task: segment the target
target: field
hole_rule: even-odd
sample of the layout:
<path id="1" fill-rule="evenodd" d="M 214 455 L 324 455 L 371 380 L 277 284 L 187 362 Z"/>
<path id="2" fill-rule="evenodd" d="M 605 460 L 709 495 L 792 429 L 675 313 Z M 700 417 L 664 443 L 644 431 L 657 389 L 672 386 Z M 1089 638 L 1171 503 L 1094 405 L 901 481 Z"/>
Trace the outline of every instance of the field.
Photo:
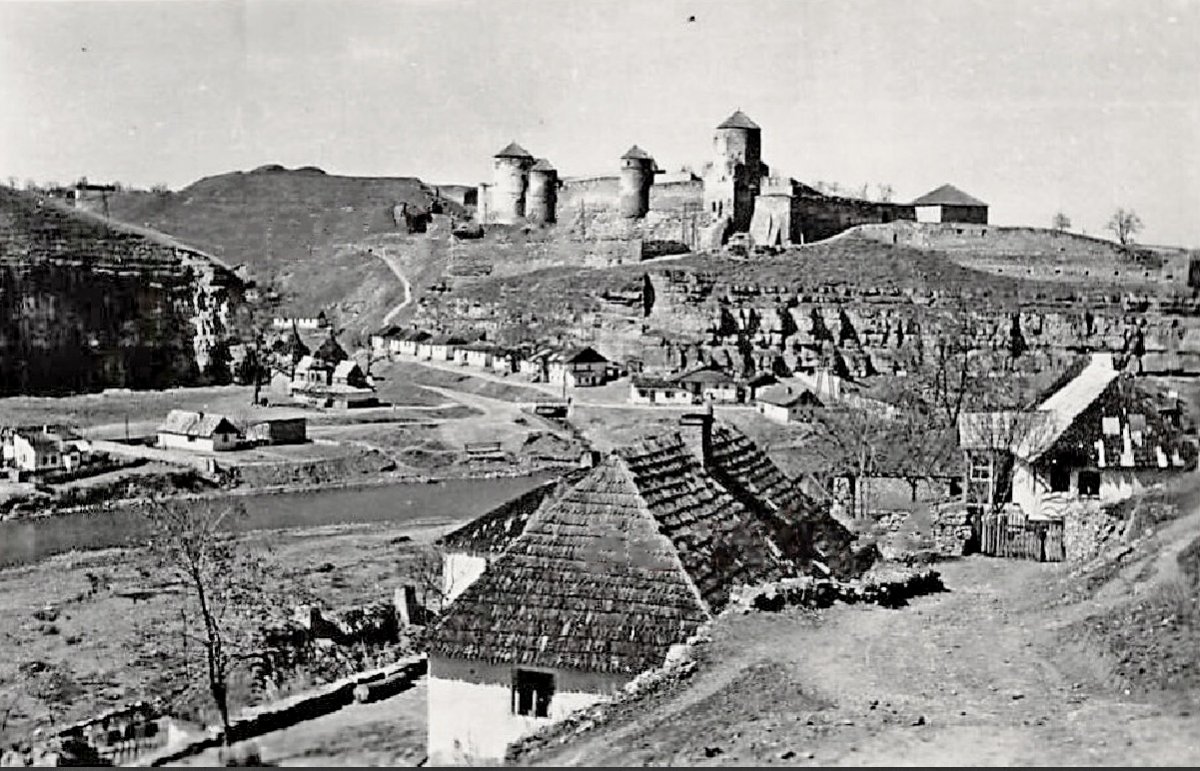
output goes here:
<path id="1" fill-rule="evenodd" d="M 178 627 L 178 586 L 161 580 L 151 557 L 142 549 L 109 549 L 55 556 L 30 566 L 0 570 L 0 612 L 10 621 L 3 630 L 5 650 L 17 653 L 0 663 L 0 714 L 12 707 L 5 733 L 15 739 L 45 720 L 51 707 L 59 723 L 91 716 L 114 704 L 170 694 L 181 682 L 184 673 L 168 664 L 167 650 L 179 650 L 173 635 Z M 273 585 L 263 587 L 264 597 L 286 592 L 297 604 L 309 596 L 327 609 L 391 600 L 393 591 L 404 581 L 423 583 L 428 567 L 427 544 L 449 526 L 409 523 L 308 528 L 304 530 L 254 533 L 244 539 L 245 549 L 269 550 L 271 562 L 279 566 Z M 61 685 L 71 698 L 57 701 L 32 695 L 17 670 L 34 662 L 67 668 L 67 682 Z M 202 697 L 187 705 L 204 707 Z M 245 703 L 247 693 L 237 695 Z"/>

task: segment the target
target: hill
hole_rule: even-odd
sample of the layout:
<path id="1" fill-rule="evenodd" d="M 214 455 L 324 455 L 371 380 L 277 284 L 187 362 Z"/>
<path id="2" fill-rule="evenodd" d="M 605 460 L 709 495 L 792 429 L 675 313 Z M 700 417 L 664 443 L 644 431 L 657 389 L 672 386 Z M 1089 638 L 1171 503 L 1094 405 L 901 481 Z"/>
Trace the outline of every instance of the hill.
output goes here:
<path id="1" fill-rule="evenodd" d="M 278 284 L 290 301 L 284 312 L 313 316 L 318 310 L 336 308 L 345 321 L 380 310 L 403 299 L 403 288 L 386 265 L 361 244 L 374 237 L 409 233 L 401 208 L 406 206 L 410 214 L 423 215 L 440 206 L 446 214 L 461 214 L 461 208 L 453 201 L 440 198 L 434 188 L 413 177 L 368 178 L 333 175 L 313 167 L 290 170 L 272 164 L 247 172 L 233 172 L 204 178 L 177 192 L 135 192 L 114 194 L 108 203 L 111 218 L 160 230 L 235 265 L 243 265 L 253 278 Z"/>
<path id="2" fill-rule="evenodd" d="M 0 393 L 43 393 L 118 387 L 161 387 L 224 380 L 222 353 L 229 334 L 226 324 L 232 308 L 241 301 L 241 281 L 221 262 L 159 234 L 125 227 L 38 196 L 0 188 Z"/>

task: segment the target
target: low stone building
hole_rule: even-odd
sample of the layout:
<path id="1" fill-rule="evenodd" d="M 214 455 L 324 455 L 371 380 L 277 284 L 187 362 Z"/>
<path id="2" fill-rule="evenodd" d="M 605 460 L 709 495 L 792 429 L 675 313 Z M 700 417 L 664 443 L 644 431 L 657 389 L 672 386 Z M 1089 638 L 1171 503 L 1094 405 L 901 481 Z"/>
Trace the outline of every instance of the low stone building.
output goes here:
<path id="1" fill-rule="evenodd" d="M 286 419 L 277 418 L 255 422 L 247 428 L 246 435 L 247 440 L 260 445 L 301 444 L 307 442 L 306 425 L 306 418 L 292 418 Z"/>
<path id="2" fill-rule="evenodd" d="M 960 223 L 986 225 L 988 221 L 988 204 L 949 184 L 945 184 L 914 200 L 911 205 L 915 210 L 917 221 L 921 223 Z"/>

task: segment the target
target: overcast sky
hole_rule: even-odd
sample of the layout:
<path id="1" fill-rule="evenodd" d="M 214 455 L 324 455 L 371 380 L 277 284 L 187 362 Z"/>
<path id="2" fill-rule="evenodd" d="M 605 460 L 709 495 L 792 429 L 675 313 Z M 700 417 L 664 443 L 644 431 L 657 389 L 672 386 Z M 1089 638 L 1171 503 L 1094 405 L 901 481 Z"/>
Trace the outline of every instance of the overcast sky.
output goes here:
<path id="1" fill-rule="evenodd" d="M 1146 223 L 1143 241 L 1200 246 L 1200 0 L 931 0 L 821 1 L 575 0 L 139 0 L 0 2 L 0 176 L 67 182 L 79 177 L 178 188 L 207 175 L 272 163 L 320 166 L 332 174 L 417 176 L 432 182 L 476 183 L 490 176 L 490 155 L 514 138 L 569 176 L 613 172 L 623 151 L 636 141 L 669 170 L 706 160 L 713 126 L 739 107 L 763 127 L 764 158 L 778 171 L 808 182 L 890 183 L 905 201 L 948 181 L 991 204 L 994 223 L 1045 226 L 1060 208 L 1083 230 L 1098 235 L 1115 206 L 1132 207 Z"/>

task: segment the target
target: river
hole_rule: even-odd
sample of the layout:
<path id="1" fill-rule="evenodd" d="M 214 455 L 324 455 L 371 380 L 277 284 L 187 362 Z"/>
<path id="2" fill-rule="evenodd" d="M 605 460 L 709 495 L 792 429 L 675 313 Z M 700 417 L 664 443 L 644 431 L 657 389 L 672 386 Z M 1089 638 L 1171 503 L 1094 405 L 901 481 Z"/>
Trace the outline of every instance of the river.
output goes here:
<path id="1" fill-rule="evenodd" d="M 235 524 L 238 530 L 302 528 L 324 525 L 442 520 L 450 521 L 474 517 L 541 484 L 552 477 L 542 475 L 529 477 L 455 480 L 433 483 L 412 483 L 291 493 L 231 496 L 230 500 L 244 504 L 248 516 Z M 32 563 L 61 552 L 131 545 L 144 541 L 149 531 L 145 518 L 135 507 L 118 507 L 109 510 L 69 514 L 41 519 L 0 522 L 0 568 Z"/>

